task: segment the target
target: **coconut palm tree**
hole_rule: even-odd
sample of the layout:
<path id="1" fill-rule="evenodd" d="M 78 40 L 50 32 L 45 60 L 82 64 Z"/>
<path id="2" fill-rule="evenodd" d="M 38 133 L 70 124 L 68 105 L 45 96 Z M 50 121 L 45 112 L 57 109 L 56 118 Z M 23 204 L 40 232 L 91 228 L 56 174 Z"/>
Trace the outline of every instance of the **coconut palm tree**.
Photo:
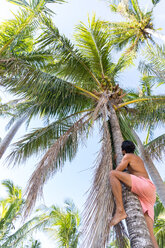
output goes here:
<path id="1" fill-rule="evenodd" d="M 117 63 L 113 63 L 110 53 L 111 49 L 111 44 L 109 41 L 109 34 L 104 32 L 99 20 L 94 17 L 87 27 L 83 22 L 77 26 L 77 31 L 75 35 L 75 46 L 65 37 L 60 35 L 59 31 L 48 18 L 43 18 L 43 31 L 38 40 L 38 54 L 43 52 L 48 54 L 50 59 L 43 66 L 30 58 L 29 54 L 10 60 L 10 62 L 3 62 L 3 66 L 8 65 L 7 70 L 8 79 L 3 82 L 10 92 L 21 94 L 28 100 L 22 108 L 24 114 L 28 111 L 29 107 L 34 115 L 40 114 L 46 118 L 51 118 L 51 123 L 47 126 L 35 130 L 28 134 L 21 140 L 16 143 L 12 153 L 10 155 L 10 160 L 16 162 L 22 162 L 32 155 L 47 150 L 45 155 L 38 165 L 31 178 L 27 190 L 27 213 L 33 207 L 37 199 L 42 193 L 44 183 L 62 167 L 67 159 L 72 160 L 77 152 L 79 144 L 82 138 L 87 137 L 85 134 L 91 132 L 94 122 L 101 122 L 102 145 L 100 156 L 97 162 L 93 185 L 88 199 L 86 205 L 85 220 L 86 224 L 84 232 L 85 241 L 82 247 L 104 247 L 109 238 L 109 222 L 112 216 L 114 208 L 113 199 L 109 183 L 109 172 L 116 166 L 113 155 L 113 150 L 117 155 L 117 165 L 120 161 L 122 156 L 120 147 L 123 138 L 134 139 L 129 129 L 127 115 L 133 110 L 127 106 L 131 105 L 137 116 L 144 115 L 144 109 L 147 109 L 143 123 L 164 122 L 164 117 L 159 110 L 162 109 L 165 98 L 162 96 L 151 96 L 139 97 L 139 95 L 131 93 L 119 87 L 117 79 L 120 72 L 128 66 L 130 62 L 130 57 L 121 56 Z M 125 208 L 128 213 L 127 224 L 132 247 L 143 244 L 147 247 L 152 247 L 139 202 L 135 196 L 129 192 L 124 195 L 124 199 Z M 124 247 L 122 236 L 123 225 L 117 225 L 116 231 L 120 247 Z M 159 114 L 158 119 L 152 114 L 154 107 Z M 138 221 L 135 220 L 135 216 L 139 216 Z M 137 233 L 141 234 L 137 237 Z"/>
<path id="2" fill-rule="evenodd" d="M 24 53 L 31 52 L 31 56 L 38 56 L 33 53 L 34 32 L 39 28 L 38 27 L 41 17 L 45 15 L 49 15 L 53 13 L 47 6 L 48 3 L 63 3 L 63 0 L 43 0 L 37 1 L 39 0 L 33 0 L 29 2 L 25 1 L 17 0 L 7 0 L 10 2 L 18 5 L 22 7 L 18 13 L 14 16 L 15 18 L 8 20 L 4 21 L 0 26 L 0 63 L 3 63 L 3 61 L 9 61 L 15 57 L 23 56 Z M 19 119 L 18 116 L 15 123 L 5 137 L 1 142 L 0 147 L 0 158 L 1 158 L 11 142 L 17 132 L 22 124 L 28 119 L 27 116 L 21 116 Z M 5 67 L 1 66 L 2 74 L 0 71 L 0 76 L 4 74 Z M 4 78 L 0 78 L 0 81 L 3 81 Z"/>
<path id="3" fill-rule="evenodd" d="M 46 219 L 40 216 L 34 217 L 16 229 L 15 224 L 17 220 L 17 224 L 18 224 L 18 220 L 21 216 L 22 212 L 22 208 L 25 202 L 23 198 L 22 197 L 22 192 L 20 188 L 14 185 L 12 181 L 8 180 L 4 180 L 2 183 L 5 187 L 7 191 L 8 195 L 8 196 L 0 201 L 0 247 L 4 248 L 9 247 L 15 248 L 22 247 L 22 242 L 26 240 L 30 234 L 42 227 L 42 229 L 47 222 L 47 220 Z"/>
<path id="4" fill-rule="evenodd" d="M 154 6 L 151 10 L 145 11 L 142 10 L 139 5 L 138 0 L 112 0 L 110 5 L 112 11 L 121 15 L 127 21 L 114 22 L 116 23 L 108 22 L 104 22 L 105 27 L 106 29 L 106 33 L 109 29 L 109 33 L 112 37 L 112 45 L 113 43 L 116 47 L 116 48 L 120 49 L 124 47 L 128 44 L 129 44 L 129 46 L 126 51 L 127 53 L 130 52 L 136 52 L 141 45 L 147 43 L 149 46 L 149 42 L 154 43 L 153 37 L 156 37 L 164 41 L 165 41 L 165 35 L 163 35 L 157 32 L 152 21 L 153 17 L 153 10 L 156 5 L 159 1 L 153 1 Z"/>
<path id="5" fill-rule="evenodd" d="M 73 248 L 77 248 L 80 234 L 79 227 L 80 223 L 80 219 L 78 211 L 75 206 L 73 202 L 69 200 L 65 200 L 65 205 L 62 209 L 54 205 L 49 208 L 48 209 L 45 205 L 41 208 L 40 209 L 42 214 L 40 215 L 46 216 L 43 218 L 47 218 L 48 222 L 44 229 L 42 230 L 45 232 L 49 235 L 51 239 L 57 241 L 58 245 L 58 247 Z"/>

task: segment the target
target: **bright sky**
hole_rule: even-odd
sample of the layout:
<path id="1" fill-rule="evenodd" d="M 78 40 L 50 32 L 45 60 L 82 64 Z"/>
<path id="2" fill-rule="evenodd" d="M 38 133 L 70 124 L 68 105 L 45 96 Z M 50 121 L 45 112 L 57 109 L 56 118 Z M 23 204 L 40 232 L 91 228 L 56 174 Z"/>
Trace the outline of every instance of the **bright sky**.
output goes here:
<path id="1" fill-rule="evenodd" d="M 99 135 L 97 127 L 91 138 L 90 136 L 85 146 L 80 147 L 79 151 L 76 157 L 71 163 L 67 162 L 63 170 L 55 175 L 46 185 L 44 189 L 44 201 L 47 206 L 54 204 L 62 206 L 65 199 L 67 198 L 71 198 L 79 209 L 83 210 L 83 204 L 86 198 L 86 192 L 90 187 L 92 180 L 93 167 L 95 159 L 99 150 Z M 100 19 L 118 21 L 117 17 L 112 15 L 104 0 L 68 0 L 68 4 L 58 5 L 50 5 L 57 15 L 54 18 L 55 23 L 59 28 L 67 37 L 71 38 L 74 31 L 74 26 L 79 23 L 79 21 L 87 22 L 87 14 L 91 15 L 92 13 L 96 12 L 96 16 L 102 18 Z M 0 169 L 0 180 L 7 179 L 7 178 L 12 179 L 15 183 L 24 189 L 34 167 L 39 159 L 39 158 L 32 157 L 26 165 L 22 165 L 13 169 L 7 169 L 4 165 L 5 163 L 3 159 L 3 165 Z M 121 77 L 123 85 L 127 85 L 127 87 L 131 87 L 138 88 L 138 79 L 139 73 L 133 68 L 132 68 Z M 155 10 L 155 17 L 156 27 L 162 27 L 165 31 L 165 15 L 164 17 L 165 2 L 162 0 Z M 0 0 L 0 21 L 8 18 L 12 16 L 11 10 L 16 11 L 17 7 L 6 2 L 6 0 Z M 55 244 L 50 242 L 44 237 L 39 236 L 40 240 L 42 240 L 42 248 L 52 248 L 56 247 Z M 5 126 L 8 120 L 1 119 L 1 124 L 0 137 L 4 137 L 6 135 Z M 28 129 L 40 126 L 42 124 L 38 120 L 34 120 Z M 25 127 L 23 126 L 19 131 L 15 139 L 15 140 L 21 137 L 25 132 Z M 165 172 L 161 164 L 156 164 L 163 178 L 164 178 Z M 4 92 L 0 92 L 4 100 L 9 99 L 9 96 Z M 156 133 L 156 137 L 164 131 L 160 128 Z M 145 6 L 148 6 L 151 0 L 145 1 Z M 144 139 L 144 133 L 142 133 L 140 138 Z M 1 189 L 1 196 L 4 194 L 3 189 Z M 160 91 L 158 88 L 158 93 L 162 92 L 162 87 Z"/>

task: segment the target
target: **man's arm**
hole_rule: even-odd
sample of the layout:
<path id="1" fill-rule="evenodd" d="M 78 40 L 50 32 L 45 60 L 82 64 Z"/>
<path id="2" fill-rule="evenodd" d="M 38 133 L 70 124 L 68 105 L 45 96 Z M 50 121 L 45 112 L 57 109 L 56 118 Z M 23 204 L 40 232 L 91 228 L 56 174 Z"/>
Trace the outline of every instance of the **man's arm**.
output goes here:
<path id="1" fill-rule="evenodd" d="M 129 156 L 127 156 L 127 153 L 123 158 L 121 162 L 117 167 L 115 170 L 120 171 L 122 171 L 127 168 L 127 167 L 129 163 Z"/>

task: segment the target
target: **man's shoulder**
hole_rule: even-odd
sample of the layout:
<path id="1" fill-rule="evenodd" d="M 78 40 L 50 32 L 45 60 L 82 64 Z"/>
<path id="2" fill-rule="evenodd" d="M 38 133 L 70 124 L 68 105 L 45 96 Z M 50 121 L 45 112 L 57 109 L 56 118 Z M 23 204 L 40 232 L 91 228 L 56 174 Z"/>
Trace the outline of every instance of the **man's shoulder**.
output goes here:
<path id="1" fill-rule="evenodd" d="M 132 153 L 126 153 L 124 156 L 125 161 L 126 160 L 129 160 L 131 163 L 131 161 L 140 159 L 140 157 Z"/>
<path id="2" fill-rule="evenodd" d="M 135 164 L 140 163 L 140 165 L 143 161 L 138 155 L 131 153 L 126 153 L 128 154 L 125 154 L 124 158 L 125 156 L 125 160 L 129 161 L 127 162 L 131 164 L 137 163 Z"/>
<path id="3" fill-rule="evenodd" d="M 132 153 L 127 153 L 123 156 L 126 158 L 133 158 L 135 155 Z"/>

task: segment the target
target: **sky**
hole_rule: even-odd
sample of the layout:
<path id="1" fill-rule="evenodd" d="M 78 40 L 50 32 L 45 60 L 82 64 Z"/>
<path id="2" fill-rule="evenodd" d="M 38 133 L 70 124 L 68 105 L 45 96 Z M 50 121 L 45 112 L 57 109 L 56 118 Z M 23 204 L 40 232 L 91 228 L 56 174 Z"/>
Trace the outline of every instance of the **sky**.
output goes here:
<path id="1" fill-rule="evenodd" d="M 63 205 L 65 199 L 69 198 L 73 200 L 75 204 L 81 212 L 87 195 L 87 192 L 92 182 L 93 169 L 94 163 L 100 148 L 99 128 L 95 127 L 93 134 L 86 143 L 80 146 L 78 154 L 72 162 L 66 162 L 64 168 L 53 177 L 44 187 L 44 200 L 37 203 L 37 207 L 41 203 L 51 206 L 52 204 Z M 49 7 L 57 13 L 53 19 L 62 34 L 63 33 L 71 40 L 75 29 L 75 25 L 81 21 L 87 23 L 88 15 L 90 16 L 94 13 L 101 19 L 112 21 L 118 21 L 118 17 L 111 13 L 105 0 L 68 0 L 68 3 L 57 5 L 50 4 Z M 6 154 L 1 162 L 0 173 L 0 181 L 4 179 L 11 179 L 15 184 L 20 186 L 24 189 L 31 174 L 40 157 L 33 156 L 26 164 L 22 164 L 18 167 L 12 168 L 7 168 L 5 160 Z M 128 88 L 133 88 L 138 89 L 139 81 L 139 72 L 133 67 L 120 77 L 121 87 L 126 84 Z M 162 0 L 154 10 L 156 27 L 160 27 L 163 28 L 162 33 L 165 32 L 165 15 L 164 17 L 165 2 Z M 17 7 L 9 3 L 5 0 L 0 0 L 0 21 L 12 17 L 11 11 L 13 12 L 17 11 Z M 36 118 L 31 123 L 27 131 L 24 125 L 21 127 L 13 142 L 17 140 L 32 128 L 39 127 L 43 124 Z M 56 245 L 45 237 L 40 235 L 39 238 L 42 242 L 42 248 L 56 248 Z M 3 138 L 6 134 L 5 126 L 9 120 L 0 118 L 1 125 L 0 132 L 0 137 Z M 158 169 L 164 180 L 165 178 L 165 171 L 162 163 L 156 163 Z M 0 95 L 4 101 L 8 101 L 11 97 L 3 90 L 1 90 Z M 0 184 L 0 196 L 4 196 L 5 194 L 4 190 Z M 164 131 L 160 128 L 156 130 L 156 137 Z M 144 8 L 149 7 L 151 0 L 146 0 Z M 165 91 L 157 87 L 156 91 L 159 94 Z M 140 136 L 143 140 L 145 136 L 145 132 L 141 132 Z M 139 2 L 144 5 L 144 0 Z"/>

